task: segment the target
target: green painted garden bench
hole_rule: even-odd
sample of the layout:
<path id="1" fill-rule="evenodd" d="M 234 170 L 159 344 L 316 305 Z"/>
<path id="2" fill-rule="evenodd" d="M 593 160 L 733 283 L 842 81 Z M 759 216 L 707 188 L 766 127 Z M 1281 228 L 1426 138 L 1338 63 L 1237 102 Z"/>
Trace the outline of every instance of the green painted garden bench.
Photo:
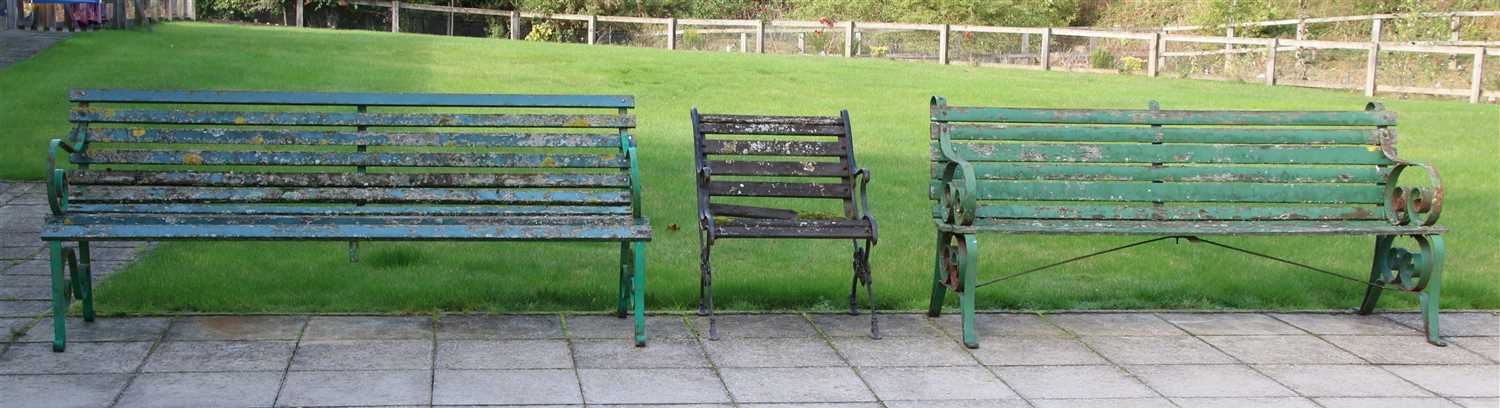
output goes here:
<path id="1" fill-rule="evenodd" d="M 1349 278 L 1367 286 L 1360 313 L 1371 313 L 1383 289 L 1418 292 L 1429 342 L 1442 346 L 1437 321 L 1445 229 L 1436 225 L 1444 194 L 1436 168 L 1400 159 L 1396 153 L 1396 114 L 1372 103 L 1363 111 L 1205 111 L 1161 110 L 1154 101 L 1147 110 L 1035 109 L 949 106 L 943 97 L 931 99 L 931 165 L 930 196 L 938 238 L 929 315 L 938 316 L 948 289 L 959 293 L 965 345 L 977 348 L 974 320 L 975 288 L 1086 258 L 1165 239 L 1182 238 L 1332 274 L 1326 270 L 1200 238 L 1204 236 L 1364 235 L 1377 237 L 1369 281 Z M 979 282 L 977 234 L 1031 235 L 1038 234 L 1153 236 L 1149 239 Z M 1414 168 L 1424 171 L 1427 178 L 1400 179 Z"/>
<path id="2" fill-rule="evenodd" d="M 83 319 L 93 321 L 89 241 L 241 240 L 349 241 L 351 260 L 357 260 L 358 241 L 612 241 L 620 243 L 618 315 L 623 318 L 634 305 L 634 342 L 644 346 L 644 243 L 651 238 L 651 227 L 642 214 L 636 146 L 629 130 L 635 127 L 632 96 L 584 95 L 418 94 L 97 90 L 72 90 L 70 119 L 75 126 L 66 140 L 51 140 L 47 195 L 52 209 L 40 237 L 50 244 L 55 352 L 65 349 L 64 316 L 72 296 L 81 300 Z"/>

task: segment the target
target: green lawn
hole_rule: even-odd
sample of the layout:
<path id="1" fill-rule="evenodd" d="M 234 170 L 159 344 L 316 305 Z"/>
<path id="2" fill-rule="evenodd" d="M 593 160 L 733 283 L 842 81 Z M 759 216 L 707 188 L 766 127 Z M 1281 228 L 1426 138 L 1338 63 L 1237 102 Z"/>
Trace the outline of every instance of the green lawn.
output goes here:
<path id="1" fill-rule="evenodd" d="M 923 309 L 929 292 L 933 234 L 926 201 L 928 97 L 942 94 L 955 105 L 1143 108 L 1154 98 L 1166 109 L 1361 109 L 1367 100 L 1353 93 L 1175 79 L 1012 70 L 870 60 L 687 52 L 415 35 L 177 23 L 159 25 L 151 32 L 80 33 L 42 54 L 0 72 L 0 178 L 37 180 L 44 168 L 44 141 L 66 132 L 66 90 L 75 87 L 345 91 L 544 93 L 619 93 L 637 96 L 646 208 L 657 233 L 649 251 L 649 307 L 654 310 L 683 310 L 696 306 L 697 252 L 689 107 L 696 105 L 706 112 L 752 112 L 772 114 L 833 114 L 846 107 L 851 113 L 860 163 L 873 171 L 871 198 L 882 239 L 872 259 L 881 308 Z M 615 244 L 457 244 L 365 243 L 362 264 L 348 264 L 343 243 L 170 243 L 100 286 L 98 293 L 103 313 L 180 311 L 261 312 L 603 310 L 613 307 Z M 1201 245 L 1166 241 L 996 285 L 979 292 L 979 307 L 1012 309 L 1169 308 L 1325 309 L 1354 307 L 1364 291 L 1356 284 Z M 1500 308 L 1500 185 L 1496 178 L 1500 139 L 1500 106 L 1431 100 L 1380 99 L 1400 114 L 1402 156 L 1440 166 L 1449 190 L 1442 223 L 1451 227 L 1443 306 L 1447 308 Z M 839 309 L 850 285 L 848 242 L 725 241 L 715 253 L 720 305 L 725 309 Z M 1115 238 L 1052 238 L 981 236 L 981 279 L 1125 242 Z M 1367 274 L 1373 237 L 1335 238 L 1244 238 L 1227 240 L 1362 277 Z M 1383 298 L 1386 308 L 1413 308 L 1416 296 L 1394 293 Z"/>

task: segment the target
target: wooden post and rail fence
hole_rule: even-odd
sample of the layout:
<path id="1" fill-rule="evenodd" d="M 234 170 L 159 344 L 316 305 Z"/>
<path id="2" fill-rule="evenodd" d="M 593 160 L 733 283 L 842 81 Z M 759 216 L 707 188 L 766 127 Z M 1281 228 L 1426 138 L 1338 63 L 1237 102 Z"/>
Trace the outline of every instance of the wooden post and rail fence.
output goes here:
<path id="1" fill-rule="evenodd" d="M 107 26 L 113 28 L 125 28 L 134 24 L 147 24 L 151 22 L 178 20 L 196 20 L 196 0 L 103 0 L 99 5 L 98 12 L 101 18 L 109 20 Z M 73 9 L 61 4 L 31 4 L 31 13 L 23 13 L 28 2 L 24 0 L 0 0 L 5 3 L 5 15 L 0 23 L 0 30 L 16 29 L 38 31 L 79 31 L 104 28 L 100 26 L 85 27 L 74 23 Z"/>

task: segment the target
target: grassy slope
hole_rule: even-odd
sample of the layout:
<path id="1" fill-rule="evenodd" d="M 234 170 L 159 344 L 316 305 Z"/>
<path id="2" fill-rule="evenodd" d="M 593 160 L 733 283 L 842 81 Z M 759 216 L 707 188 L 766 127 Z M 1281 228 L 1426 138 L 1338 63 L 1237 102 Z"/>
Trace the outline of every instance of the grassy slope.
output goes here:
<path id="1" fill-rule="evenodd" d="M 861 164 L 873 170 L 872 199 L 883 237 L 873 259 L 880 304 L 887 308 L 923 309 L 929 291 L 933 231 L 926 215 L 927 98 L 939 94 L 960 105 L 1141 108 L 1153 98 L 1169 109 L 1360 109 L 1366 100 L 1350 93 L 1212 82 L 1009 70 L 833 58 L 667 52 L 660 50 L 526 43 L 481 39 L 166 23 L 152 32 L 81 33 L 31 60 L 0 71 L 0 177 L 36 180 L 43 169 L 44 140 L 65 133 L 66 88 L 89 87 L 351 91 L 553 93 L 624 93 L 637 95 L 647 208 L 658 233 L 650 248 L 650 302 L 652 309 L 684 309 L 696 304 L 696 245 L 688 110 L 693 104 L 708 112 L 756 112 L 772 114 L 832 114 L 846 107 L 852 114 Z M 339 243 L 171 243 L 101 286 L 103 311 L 365 311 L 599 309 L 612 307 L 614 246 L 605 244 L 366 244 L 363 263 L 350 266 Z M 1164 242 L 990 287 L 979 293 L 982 308 L 1345 308 L 1358 303 L 1359 285 L 1203 246 Z M 1456 102 L 1387 100 L 1385 105 L 1401 114 L 1402 156 L 1439 165 L 1450 188 L 1443 222 L 1450 227 L 1445 308 L 1500 308 L 1500 260 L 1495 251 L 1500 183 L 1495 183 L 1500 107 Z M 720 305 L 728 309 L 839 308 L 849 284 L 848 242 L 727 242 L 715 253 Z M 982 278 L 1041 264 L 1123 241 L 1112 237 L 1048 238 L 982 236 Z M 1367 272 L 1372 238 L 1232 238 L 1226 240 L 1361 276 Z M 1386 307 L 1412 307 L 1415 296 L 1386 295 Z"/>

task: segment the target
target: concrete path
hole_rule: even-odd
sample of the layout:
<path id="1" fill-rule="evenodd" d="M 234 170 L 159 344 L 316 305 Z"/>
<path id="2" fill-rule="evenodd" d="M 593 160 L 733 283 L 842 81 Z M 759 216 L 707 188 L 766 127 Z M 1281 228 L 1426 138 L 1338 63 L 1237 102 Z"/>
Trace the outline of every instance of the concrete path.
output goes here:
<path id="1" fill-rule="evenodd" d="M 634 348 L 626 320 L 588 315 L 472 316 L 176 316 L 102 319 L 91 324 L 71 319 L 67 353 L 51 353 L 46 254 L 36 236 L 46 209 L 43 184 L 0 182 L 0 407 L 186 407 L 516 405 L 576 406 L 771 407 L 1427 407 L 1500 408 L 1500 313 L 1445 313 L 1443 330 L 1453 344 L 1443 349 L 1426 344 L 1416 313 L 1364 317 L 1325 313 L 1118 313 L 982 314 L 979 320 L 982 349 L 962 348 L 957 318 L 899 314 L 882 316 L 883 341 L 867 339 L 867 318 L 824 314 L 729 315 L 721 320 L 721 341 L 703 338 L 707 323 L 697 316 L 660 315 L 649 318 L 650 347 Z M 98 274 L 108 276 L 149 245 L 112 243 L 96 252 Z"/>
<path id="2" fill-rule="evenodd" d="M 23 60 L 49 47 L 70 35 L 70 32 L 43 32 L 24 30 L 8 30 L 0 32 L 0 69 Z"/>

